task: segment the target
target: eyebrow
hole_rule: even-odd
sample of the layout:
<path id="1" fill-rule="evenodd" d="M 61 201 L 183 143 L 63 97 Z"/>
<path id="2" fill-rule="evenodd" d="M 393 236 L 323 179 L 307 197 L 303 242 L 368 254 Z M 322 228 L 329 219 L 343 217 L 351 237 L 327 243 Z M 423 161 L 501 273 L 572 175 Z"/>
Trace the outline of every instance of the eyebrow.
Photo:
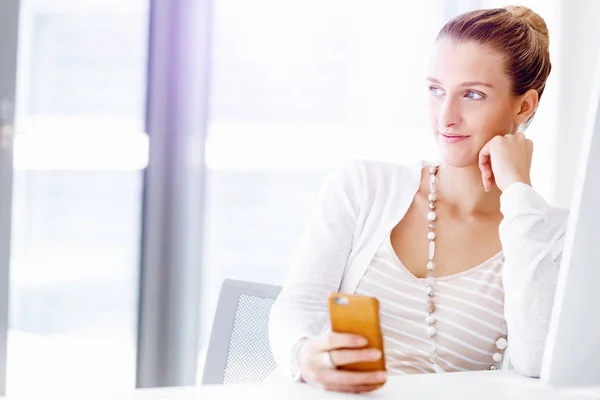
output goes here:
<path id="1" fill-rule="evenodd" d="M 493 88 L 493 85 L 491 84 L 479 81 L 466 81 L 468 82 L 464 82 L 459 86 L 463 87 L 472 86 L 482 86 L 490 88 Z M 437 79 L 432 77 L 428 77 L 426 80 L 437 84 L 441 84 L 441 82 Z"/>

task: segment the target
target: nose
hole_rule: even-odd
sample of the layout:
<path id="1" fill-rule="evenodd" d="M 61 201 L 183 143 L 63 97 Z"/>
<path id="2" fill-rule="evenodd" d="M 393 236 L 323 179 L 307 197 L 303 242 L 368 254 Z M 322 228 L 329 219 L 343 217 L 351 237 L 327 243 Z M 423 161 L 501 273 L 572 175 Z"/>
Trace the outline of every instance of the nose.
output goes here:
<path id="1" fill-rule="evenodd" d="M 451 127 L 457 125 L 461 122 L 460 109 L 460 102 L 450 97 L 447 96 L 442 99 L 442 103 L 439 111 L 438 122 L 440 127 Z"/>

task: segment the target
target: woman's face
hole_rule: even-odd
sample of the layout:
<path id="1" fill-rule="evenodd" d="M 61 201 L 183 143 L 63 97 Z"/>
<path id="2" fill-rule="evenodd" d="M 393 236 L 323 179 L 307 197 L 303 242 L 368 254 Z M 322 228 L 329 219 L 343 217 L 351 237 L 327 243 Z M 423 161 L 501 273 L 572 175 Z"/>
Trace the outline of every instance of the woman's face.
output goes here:
<path id="1" fill-rule="evenodd" d="M 478 163 L 478 153 L 485 144 L 495 136 L 515 132 L 518 126 L 514 120 L 519 111 L 518 100 L 512 95 L 510 78 L 503 69 L 504 62 L 500 54 L 476 42 L 458 42 L 447 39 L 441 39 L 436 43 L 427 81 L 430 92 L 430 118 L 434 134 L 445 163 L 457 167 L 470 165 Z"/>

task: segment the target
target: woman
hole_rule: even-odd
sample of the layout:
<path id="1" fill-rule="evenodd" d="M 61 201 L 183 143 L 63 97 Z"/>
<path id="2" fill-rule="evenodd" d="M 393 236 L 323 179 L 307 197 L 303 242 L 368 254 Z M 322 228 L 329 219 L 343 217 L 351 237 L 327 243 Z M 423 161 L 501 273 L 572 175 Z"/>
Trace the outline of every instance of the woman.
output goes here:
<path id="1" fill-rule="evenodd" d="M 551 68 L 548 47 L 548 32 L 543 18 L 523 6 L 468 12 L 447 23 L 438 34 L 428 79 L 432 129 L 440 149 L 440 164 L 401 165 L 357 160 L 337 170 L 326 180 L 297 256 L 271 315 L 270 329 L 272 349 L 279 366 L 288 370 L 292 377 L 329 390 L 355 392 L 370 391 L 386 380 L 386 373 L 346 372 L 334 367 L 383 356 L 351 335 L 332 334 L 328 325 L 327 295 L 335 291 L 376 296 L 379 300 L 388 374 L 400 374 L 491 369 L 505 366 L 510 351 L 510 364 L 523 375 L 538 376 L 566 229 L 567 211 L 548 205 L 530 185 L 532 142 L 519 133 L 534 116 Z"/>

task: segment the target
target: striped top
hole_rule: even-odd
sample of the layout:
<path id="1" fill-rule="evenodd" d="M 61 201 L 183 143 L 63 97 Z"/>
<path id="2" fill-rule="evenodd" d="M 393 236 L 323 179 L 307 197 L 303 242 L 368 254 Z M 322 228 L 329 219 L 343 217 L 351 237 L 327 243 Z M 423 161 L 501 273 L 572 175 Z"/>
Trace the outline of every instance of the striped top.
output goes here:
<path id="1" fill-rule="evenodd" d="M 495 341 L 505 332 L 504 305 L 504 292 L 502 281 L 503 254 L 500 252 L 480 265 L 458 274 L 436 278 L 434 285 L 436 304 L 436 335 L 434 339 L 437 344 L 438 364 L 447 372 L 487 369 L 493 363 L 492 355 L 497 351 Z M 356 294 L 377 297 L 380 303 L 380 314 L 387 368 L 390 374 L 408 374 L 434 372 L 428 359 L 431 352 L 431 340 L 426 333 L 426 323 L 427 279 L 418 279 L 404 266 L 394 251 L 388 234 L 372 260 L 356 290 Z"/>
<path id="2" fill-rule="evenodd" d="M 393 229 L 406 215 L 420 187 L 424 167 L 432 164 L 424 161 L 412 164 L 385 163 L 367 160 L 354 160 L 334 170 L 324 182 L 301 239 L 288 267 L 288 272 L 281 291 L 271 310 L 269 322 L 269 335 L 272 352 L 278 366 L 278 372 L 293 378 L 290 372 L 296 368 L 295 357 L 298 341 L 327 334 L 329 321 L 327 297 L 333 292 L 354 293 L 381 245 Z M 505 317 L 510 333 L 509 344 L 502 367 L 514 369 L 525 376 L 539 376 L 551 313 L 561 257 L 565 240 L 568 221 L 568 212 L 545 201 L 531 186 L 518 182 L 505 189 L 500 196 L 500 210 L 503 216 L 498 229 L 502 252 L 502 286 L 498 275 L 492 284 L 503 287 L 505 305 L 502 313 Z M 493 285 L 487 288 L 475 284 L 486 272 L 471 271 L 463 278 L 472 278 L 474 282 L 458 277 L 440 282 L 455 285 L 466 284 L 469 290 L 487 290 L 501 301 L 502 291 L 496 292 Z M 444 310 L 443 298 L 435 298 L 444 324 L 449 316 L 456 325 L 462 317 L 465 321 L 473 321 L 464 315 L 472 308 L 462 303 L 456 305 L 454 314 L 448 314 L 448 304 Z M 394 283 L 397 299 L 392 312 L 400 316 L 399 305 L 415 312 L 424 311 L 425 303 L 410 303 L 399 295 L 410 293 L 401 283 Z M 362 290 L 373 290 L 380 298 L 383 290 L 370 288 L 363 282 Z M 442 325 L 438 339 L 444 340 L 449 331 Z M 482 270 L 493 271 L 501 266 L 483 266 Z M 486 325 L 478 323 L 477 333 L 482 334 Z M 416 335 L 424 335 L 424 328 L 414 330 Z M 412 315 L 417 323 L 425 323 L 420 317 Z M 415 280 L 397 275 L 398 280 L 404 278 L 415 284 Z M 375 276 L 374 265 L 367 277 Z M 402 308 L 405 318 L 411 312 Z M 464 367 L 469 366 L 458 362 L 454 365 Z M 447 290 L 442 286 L 436 286 L 436 290 Z M 402 327 L 408 329 L 411 324 L 406 323 Z M 468 293 L 457 290 L 462 296 Z"/>

